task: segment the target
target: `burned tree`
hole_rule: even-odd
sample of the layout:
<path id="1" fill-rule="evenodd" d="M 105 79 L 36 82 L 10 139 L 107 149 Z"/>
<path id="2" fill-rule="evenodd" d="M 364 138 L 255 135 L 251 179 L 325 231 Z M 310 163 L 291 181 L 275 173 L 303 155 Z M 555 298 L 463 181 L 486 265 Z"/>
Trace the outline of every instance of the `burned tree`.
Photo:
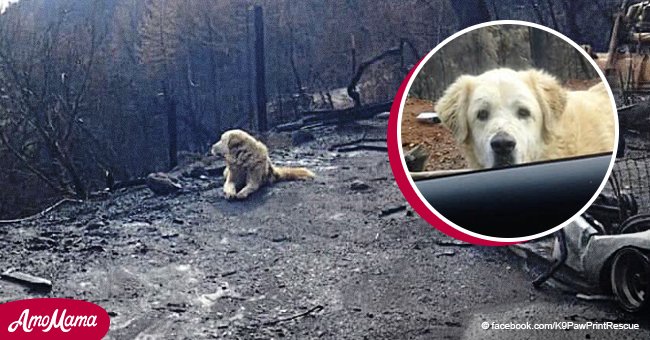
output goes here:
<path id="1" fill-rule="evenodd" d="M 87 184 L 81 169 L 89 167 L 80 160 L 82 154 L 92 151 L 80 141 L 91 133 L 83 127 L 84 119 L 88 117 L 88 107 L 93 104 L 92 81 L 98 76 L 96 64 L 105 35 L 105 30 L 97 24 L 102 2 L 98 0 L 92 3 L 87 16 L 79 27 L 66 24 L 69 8 L 61 6 L 56 20 L 43 23 L 29 20 L 17 16 L 11 20 L 4 20 L 0 28 L 0 77 L 3 81 L 2 98 L 3 119 L 0 125 L 0 145 L 5 147 L 26 170 L 34 175 L 57 193 L 85 198 L 87 194 Z M 30 48 L 26 48 L 23 41 L 30 41 Z"/>
<path id="2" fill-rule="evenodd" d="M 491 17 L 485 0 L 473 0 L 471 1 L 450 1 L 451 5 L 457 16 L 459 24 L 459 28 L 464 28 L 485 22 L 490 21 Z"/>
<path id="3" fill-rule="evenodd" d="M 177 141 L 178 137 L 177 124 L 177 101 L 175 97 L 176 85 L 173 75 L 176 71 L 175 59 L 178 53 L 179 39 L 178 30 L 177 3 L 167 0 L 149 0 L 146 5 L 146 14 L 140 28 L 141 40 L 140 52 L 141 57 L 149 68 L 151 77 L 155 78 L 160 84 L 158 95 L 163 98 L 167 119 L 168 154 L 169 160 L 169 167 L 172 168 L 177 165 Z"/>
<path id="4" fill-rule="evenodd" d="M 416 58 L 419 54 L 417 50 L 412 43 L 403 38 L 398 46 L 391 48 L 368 60 L 361 63 L 356 70 L 356 71 L 347 87 L 347 94 L 353 99 L 355 107 L 361 107 L 361 98 L 359 92 L 358 94 L 357 86 L 360 80 L 367 68 L 387 58 L 392 57 L 399 56 L 402 70 L 404 67 L 404 56 L 406 46 Z"/>
<path id="5" fill-rule="evenodd" d="M 256 97 L 258 121 L 258 128 L 260 131 L 264 131 L 268 130 L 267 114 L 266 105 L 267 100 L 266 93 L 266 73 L 265 64 L 264 41 L 264 23 L 262 7 L 256 6 L 254 10 L 255 46 L 256 84 Z"/>

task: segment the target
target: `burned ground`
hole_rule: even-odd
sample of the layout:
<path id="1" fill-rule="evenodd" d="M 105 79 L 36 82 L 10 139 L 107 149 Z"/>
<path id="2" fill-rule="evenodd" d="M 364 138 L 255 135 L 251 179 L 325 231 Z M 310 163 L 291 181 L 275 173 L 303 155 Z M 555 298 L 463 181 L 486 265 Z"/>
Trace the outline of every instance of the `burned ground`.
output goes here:
<path id="1" fill-rule="evenodd" d="M 102 306 L 111 314 L 111 329 L 107 339 L 262 339 L 279 338 L 302 339 L 518 339 L 530 337 L 640 339 L 650 335 L 647 319 L 622 313 L 610 302 L 587 302 L 553 288 L 534 289 L 529 282 L 540 269 L 511 253 L 508 249 L 470 246 L 445 237 L 411 212 L 396 185 L 385 153 L 369 151 L 342 153 L 326 151 L 328 145 L 354 139 L 366 131 L 368 137 L 385 137 L 384 122 L 366 122 L 352 129 L 319 131 L 316 141 L 294 149 L 273 150 L 271 157 L 277 164 L 310 166 L 319 176 L 311 182 L 285 182 L 266 187 L 243 202 L 227 202 L 221 193 L 222 177 L 182 177 L 184 189 L 172 196 L 155 196 L 145 187 L 131 188 L 80 204 L 65 204 L 41 218 L 17 224 L 0 225 L 0 263 L 6 267 L 53 280 L 53 290 L 47 294 L 30 293 L 21 286 L 0 280 L 0 302 L 45 295 L 89 300 Z M 591 321 L 642 322 L 642 331 L 482 331 L 480 322 L 582 322 Z M 398 211 L 390 214 L 381 213 L 393 208 Z"/>

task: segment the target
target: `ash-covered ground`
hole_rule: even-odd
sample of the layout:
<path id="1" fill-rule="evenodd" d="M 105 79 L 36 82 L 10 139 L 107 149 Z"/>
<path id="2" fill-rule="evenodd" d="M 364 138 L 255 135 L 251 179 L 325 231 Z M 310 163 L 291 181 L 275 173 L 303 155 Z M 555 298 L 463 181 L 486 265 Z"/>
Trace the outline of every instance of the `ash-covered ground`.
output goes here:
<path id="1" fill-rule="evenodd" d="M 647 316 L 633 316 L 619 311 L 614 303 L 586 301 L 548 286 L 538 291 L 529 283 L 542 269 L 513 254 L 508 249 L 470 246 L 444 236 L 411 212 L 396 185 L 385 153 L 375 151 L 327 152 L 327 146 L 361 137 L 385 138 L 385 121 L 364 122 L 352 128 L 320 130 L 314 141 L 297 148 L 275 149 L 271 156 L 277 164 L 309 166 L 318 174 L 317 180 L 305 182 L 284 182 L 267 187 L 243 202 L 229 202 L 222 197 L 222 177 L 181 176 L 184 189 L 176 195 L 156 196 L 147 187 L 134 187 L 79 204 L 66 203 L 39 219 L 0 226 L 0 265 L 53 281 L 51 293 L 34 293 L 17 284 L 0 281 L 0 302 L 40 296 L 63 297 L 87 300 L 99 304 L 111 314 L 111 326 L 107 339 L 526 339 L 650 339 L 650 327 Z M 536 323 L 604 321 L 642 323 L 640 331 L 582 330 L 511 331 L 481 330 L 481 321 L 496 322 Z"/>

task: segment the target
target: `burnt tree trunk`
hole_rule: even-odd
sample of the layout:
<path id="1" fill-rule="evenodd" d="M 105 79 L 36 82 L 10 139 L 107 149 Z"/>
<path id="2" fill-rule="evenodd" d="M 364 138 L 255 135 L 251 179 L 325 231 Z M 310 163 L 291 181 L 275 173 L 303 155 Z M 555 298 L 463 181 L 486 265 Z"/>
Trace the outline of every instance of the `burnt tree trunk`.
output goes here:
<path id="1" fill-rule="evenodd" d="M 547 41 L 549 36 L 542 31 L 534 28 L 529 28 L 530 46 L 530 52 L 532 63 L 534 67 L 542 69 L 546 69 L 547 65 L 547 59 L 546 55 L 547 51 L 548 41 Z"/>
<path id="2" fill-rule="evenodd" d="M 211 84 L 210 85 L 211 89 L 211 93 L 213 105 L 214 115 L 215 113 L 214 119 L 215 123 L 214 127 L 217 134 L 220 134 L 222 129 L 222 120 L 220 107 L 217 104 L 218 89 L 217 84 L 218 80 L 217 71 L 217 64 L 216 60 L 215 51 L 211 48 L 209 57 L 210 77 Z M 215 40 L 215 29 L 212 24 L 211 18 L 209 16 L 206 11 L 204 15 L 204 20 L 208 27 L 208 39 L 212 44 Z"/>
<path id="3" fill-rule="evenodd" d="M 378 55 L 360 64 L 347 87 L 347 93 L 350 98 L 352 98 L 355 107 L 361 107 L 362 104 L 360 95 L 357 90 L 357 86 L 366 69 L 370 66 L 388 57 L 393 56 L 401 55 L 403 50 L 403 42 L 400 46 L 389 49 Z"/>
<path id="4" fill-rule="evenodd" d="M 485 22 L 490 21 L 491 17 L 485 0 L 470 0 L 466 1 L 451 1 L 450 3 L 458 19 L 459 25 L 459 29 L 465 28 L 474 25 Z"/>
<path id="5" fill-rule="evenodd" d="M 247 11 L 245 19 L 246 53 L 245 70 L 246 68 L 246 105 L 249 129 L 253 130 L 255 123 L 255 116 L 253 98 L 253 91 L 254 93 L 253 84 L 254 83 L 253 76 L 253 59 L 254 55 L 253 48 L 254 50 L 253 42 L 251 38 L 251 11 Z"/>
<path id="6" fill-rule="evenodd" d="M 354 34 L 351 34 L 351 58 L 352 70 L 353 74 L 355 72 L 357 67 L 356 44 Z"/>
<path id="7" fill-rule="evenodd" d="M 574 0 L 563 0 L 562 4 L 563 6 L 564 12 L 567 16 L 566 21 L 567 27 L 568 29 L 566 35 L 575 41 L 579 41 L 583 36 L 580 31 L 578 24 L 578 20 L 580 19 L 579 14 L 583 9 L 584 3 L 580 3 Z"/>
<path id="8" fill-rule="evenodd" d="M 264 25 L 263 12 L 261 6 L 256 6 L 254 10 L 255 40 L 255 52 L 256 74 L 256 97 L 257 105 L 258 127 L 259 131 L 263 132 L 268 130 L 268 126 L 266 105 L 267 101 L 266 92 L 265 66 L 264 45 Z"/>
<path id="9" fill-rule="evenodd" d="M 552 29 L 559 30 L 559 26 L 558 21 L 555 14 L 553 3 L 551 0 L 546 0 L 550 15 L 551 21 L 553 25 Z"/>
<path id="10" fill-rule="evenodd" d="M 169 158 L 169 165 L 170 169 L 175 167 L 178 163 L 177 154 L 177 142 L 178 138 L 177 131 L 177 104 L 175 98 L 170 98 L 167 102 L 167 118 L 168 132 L 169 142 L 168 146 Z"/>

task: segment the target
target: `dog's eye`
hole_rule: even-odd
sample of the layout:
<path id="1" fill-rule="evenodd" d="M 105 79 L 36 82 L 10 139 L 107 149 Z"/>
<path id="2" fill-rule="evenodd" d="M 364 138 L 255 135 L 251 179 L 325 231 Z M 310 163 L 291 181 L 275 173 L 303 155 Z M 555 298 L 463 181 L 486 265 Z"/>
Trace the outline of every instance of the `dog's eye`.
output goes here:
<path id="1" fill-rule="evenodd" d="M 526 118 L 530 117 L 530 111 L 528 109 L 524 108 L 520 108 L 518 111 L 518 116 L 521 118 Z"/>
<path id="2" fill-rule="evenodd" d="M 478 119 L 483 121 L 488 119 L 489 115 L 489 111 L 484 109 L 479 111 L 478 110 L 477 117 Z"/>

